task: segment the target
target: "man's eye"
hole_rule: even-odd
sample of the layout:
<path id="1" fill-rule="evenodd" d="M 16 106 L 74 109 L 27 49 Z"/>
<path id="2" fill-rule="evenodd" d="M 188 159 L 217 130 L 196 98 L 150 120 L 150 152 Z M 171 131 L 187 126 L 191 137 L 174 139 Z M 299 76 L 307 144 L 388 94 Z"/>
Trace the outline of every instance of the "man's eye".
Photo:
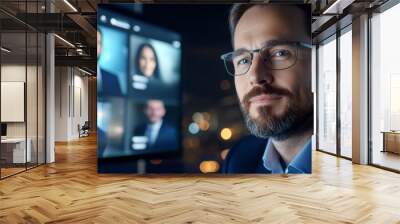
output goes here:
<path id="1" fill-rule="evenodd" d="M 288 57 L 290 54 L 291 53 L 287 50 L 278 50 L 273 52 L 272 51 L 271 57 Z"/>
<path id="2" fill-rule="evenodd" d="M 241 59 L 237 61 L 237 65 L 244 65 L 249 63 L 249 59 L 245 58 Z"/>

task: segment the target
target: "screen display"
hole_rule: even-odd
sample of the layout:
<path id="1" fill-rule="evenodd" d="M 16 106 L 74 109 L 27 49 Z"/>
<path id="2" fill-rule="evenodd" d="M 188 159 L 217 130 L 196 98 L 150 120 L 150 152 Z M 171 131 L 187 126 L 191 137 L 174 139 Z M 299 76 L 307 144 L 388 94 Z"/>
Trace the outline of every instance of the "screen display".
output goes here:
<path id="1" fill-rule="evenodd" d="M 7 124 L 3 123 L 1 125 L 1 136 L 7 136 Z"/>
<path id="2" fill-rule="evenodd" d="M 140 157 L 173 153 L 180 150 L 180 84 L 181 46 L 180 37 L 177 33 L 152 25 L 100 6 L 98 10 L 98 90 L 98 158 L 110 158 L 132 156 Z"/>

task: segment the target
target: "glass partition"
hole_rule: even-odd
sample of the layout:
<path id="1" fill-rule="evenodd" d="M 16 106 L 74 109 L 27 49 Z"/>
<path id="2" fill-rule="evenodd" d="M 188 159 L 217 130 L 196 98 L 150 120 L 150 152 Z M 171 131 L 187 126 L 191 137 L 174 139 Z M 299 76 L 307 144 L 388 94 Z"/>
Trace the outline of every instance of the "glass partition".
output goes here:
<path id="1" fill-rule="evenodd" d="M 26 100 L 27 120 L 27 148 L 28 152 L 30 151 L 27 165 L 28 169 L 37 165 L 38 155 L 38 143 L 37 139 L 38 125 L 38 100 L 37 102 L 38 94 L 38 56 L 38 50 L 37 46 L 38 38 L 37 32 L 29 31 L 27 34 L 27 72 L 27 96 Z"/>
<path id="2" fill-rule="evenodd" d="M 371 123 L 370 135 L 372 143 L 371 159 L 372 164 L 400 171 L 400 102 L 399 98 L 400 94 L 400 64 L 398 58 L 400 50 L 400 34 L 396 28 L 400 19 L 400 4 L 399 4 L 379 14 L 375 14 L 371 19 L 371 27 L 372 31 L 371 44 L 371 88 L 370 109 Z"/>
<path id="3" fill-rule="evenodd" d="M 46 99 L 45 95 L 46 91 L 45 90 L 46 86 L 45 81 L 46 81 L 45 76 L 45 64 L 46 56 L 45 47 L 46 41 L 44 33 L 38 33 L 38 63 L 37 68 L 38 72 L 37 77 L 37 103 L 38 101 L 37 110 L 37 154 L 38 152 L 37 159 L 38 165 L 46 163 L 45 162 L 46 157 L 45 146 L 45 106 L 45 99 Z"/>
<path id="4" fill-rule="evenodd" d="M 345 157 L 352 158 L 352 37 L 351 26 L 350 26 L 344 30 L 339 39 L 340 43 L 340 103 L 340 154 Z"/>
<path id="5" fill-rule="evenodd" d="M 0 103 L 1 136 L 0 153 L 0 179 L 12 175 L 27 170 L 45 162 L 45 70 L 44 68 L 46 55 L 45 50 L 45 35 L 31 26 L 22 22 L 15 17 L 23 18 L 26 13 L 39 13 L 43 8 L 44 1 L 11 1 L 5 2 L 1 1 L 0 6 L 10 10 L 15 9 L 18 13 L 14 18 L 12 14 L 0 12 L 0 45 L 1 49 L 0 66 L 0 88 L 1 92 Z"/>
<path id="6" fill-rule="evenodd" d="M 337 78 L 336 67 L 336 36 L 333 36 L 326 41 L 320 44 L 318 48 L 318 61 L 317 59 L 318 67 L 318 115 L 318 149 L 327 152 L 336 154 L 336 136 L 337 131 L 336 118 L 336 93 L 337 95 L 336 86 Z"/>
<path id="7" fill-rule="evenodd" d="M 30 162 L 31 152 L 29 149 L 30 143 L 27 144 L 26 106 L 27 70 L 26 59 L 27 61 L 26 32 L 2 32 L 1 37 L 2 54 L 1 61 L 1 111 L 2 133 L 1 148 L 2 166 L 1 170 L 2 178 L 26 170 L 26 162 Z"/>

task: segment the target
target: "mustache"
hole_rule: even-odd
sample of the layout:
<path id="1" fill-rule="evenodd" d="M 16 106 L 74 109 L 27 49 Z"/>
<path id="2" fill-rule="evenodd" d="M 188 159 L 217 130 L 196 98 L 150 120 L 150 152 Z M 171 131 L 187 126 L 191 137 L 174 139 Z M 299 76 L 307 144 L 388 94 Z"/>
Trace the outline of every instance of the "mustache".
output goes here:
<path id="1" fill-rule="evenodd" d="M 291 92 L 287 90 L 282 88 L 276 87 L 269 85 L 266 85 L 262 86 L 257 86 L 252 89 L 246 94 L 245 94 L 243 98 L 242 103 L 247 111 L 249 110 L 250 103 L 250 99 L 256 96 L 263 94 L 274 94 L 282 96 L 287 96 L 291 97 L 292 95 L 292 93 Z"/>

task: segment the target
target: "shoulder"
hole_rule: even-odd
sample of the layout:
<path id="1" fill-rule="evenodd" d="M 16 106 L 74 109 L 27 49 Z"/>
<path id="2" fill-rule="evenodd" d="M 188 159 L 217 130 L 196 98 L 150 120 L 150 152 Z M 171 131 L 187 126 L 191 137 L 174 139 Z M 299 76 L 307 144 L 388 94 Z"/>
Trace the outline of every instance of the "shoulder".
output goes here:
<path id="1" fill-rule="evenodd" d="M 163 121 L 161 126 L 166 129 L 172 130 L 176 130 L 176 129 L 174 125 L 168 122 L 164 121 Z"/>
<path id="2" fill-rule="evenodd" d="M 100 73 L 101 71 L 101 77 L 105 83 L 108 83 L 108 85 L 115 85 L 113 86 L 118 85 L 119 87 L 119 83 L 117 75 L 114 74 L 105 70 L 101 70 Z"/>
<path id="3" fill-rule="evenodd" d="M 227 173 L 253 173 L 257 172 L 258 167 L 262 159 L 262 156 L 265 150 L 266 145 L 268 140 L 266 139 L 258 138 L 252 135 L 250 135 L 243 138 L 236 143 L 230 150 L 224 162 L 222 172 Z"/>
<path id="4" fill-rule="evenodd" d="M 116 78 L 116 75 L 113 74 L 106 70 L 102 69 L 100 69 L 100 70 L 102 77 L 103 79 L 103 77 L 108 78 Z"/>
<path id="5" fill-rule="evenodd" d="M 135 132 L 139 132 L 145 129 L 147 125 L 144 123 L 137 125 L 134 127 L 135 131 Z"/>

